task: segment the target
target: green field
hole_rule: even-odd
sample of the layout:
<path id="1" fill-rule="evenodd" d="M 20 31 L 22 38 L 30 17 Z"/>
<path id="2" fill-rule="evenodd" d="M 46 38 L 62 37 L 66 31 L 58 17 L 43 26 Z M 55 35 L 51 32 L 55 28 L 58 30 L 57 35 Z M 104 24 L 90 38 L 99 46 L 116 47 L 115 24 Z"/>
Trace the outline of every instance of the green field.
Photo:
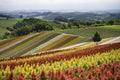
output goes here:
<path id="1" fill-rule="evenodd" d="M 7 32 L 9 31 L 4 28 L 0 26 L 0 38 L 5 34 L 3 33 Z"/>
<path id="2" fill-rule="evenodd" d="M 55 32 L 61 32 L 71 34 L 77 35 L 85 37 L 89 39 L 91 39 L 91 38 L 94 34 L 96 31 L 100 33 L 98 34 L 100 34 L 102 38 L 107 38 L 111 37 L 120 36 L 120 30 L 118 29 L 112 29 L 108 28 L 96 27 L 98 28 L 88 27 L 90 28 L 86 28 L 72 29 L 58 30 Z"/>
<path id="3" fill-rule="evenodd" d="M 9 27 L 13 27 L 13 25 L 17 23 L 17 22 L 23 20 L 19 18 L 13 18 L 6 20 L 8 19 L 0 17 L 0 37 L 6 32 L 7 32 L 9 31 L 5 28 Z"/>
<path id="4" fill-rule="evenodd" d="M 116 29 L 120 29 L 120 25 L 107 25 L 105 26 L 100 26 L 103 28 L 107 28 Z"/>
<path id="5" fill-rule="evenodd" d="M 11 27 L 19 21 L 23 20 L 22 19 L 18 18 L 12 18 L 7 20 L 7 19 L 0 18 L 0 27 L 6 28 L 7 27 Z"/>

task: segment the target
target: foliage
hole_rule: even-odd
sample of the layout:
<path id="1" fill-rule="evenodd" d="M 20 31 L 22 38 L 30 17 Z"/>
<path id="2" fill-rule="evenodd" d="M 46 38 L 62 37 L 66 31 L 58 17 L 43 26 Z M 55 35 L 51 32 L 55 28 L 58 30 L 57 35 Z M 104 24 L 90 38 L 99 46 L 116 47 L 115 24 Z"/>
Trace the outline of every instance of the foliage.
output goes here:
<path id="1" fill-rule="evenodd" d="M 16 23 L 14 26 L 13 25 L 14 31 L 12 31 L 12 35 L 15 36 L 19 36 L 28 34 L 32 32 L 44 31 L 49 30 L 53 30 L 53 23 L 49 21 L 45 21 L 38 19 L 34 18 L 30 18 L 28 19 L 24 19 L 20 22 Z"/>
<path id="2" fill-rule="evenodd" d="M 31 28 L 27 26 L 20 28 L 16 30 L 15 31 L 13 35 L 18 36 L 26 35 L 30 33 L 31 32 Z"/>
<path id="3" fill-rule="evenodd" d="M 109 20 L 107 23 L 109 24 L 107 25 L 113 25 L 114 23 L 114 21 L 113 20 Z"/>
<path id="4" fill-rule="evenodd" d="M 54 22 L 68 22 L 68 19 L 62 16 L 57 16 L 56 18 L 55 16 Z"/>
<path id="5" fill-rule="evenodd" d="M 92 38 L 94 42 L 98 42 L 101 41 L 101 38 L 98 32 L 97 31 L 94 35 L 94 37 Z"/>

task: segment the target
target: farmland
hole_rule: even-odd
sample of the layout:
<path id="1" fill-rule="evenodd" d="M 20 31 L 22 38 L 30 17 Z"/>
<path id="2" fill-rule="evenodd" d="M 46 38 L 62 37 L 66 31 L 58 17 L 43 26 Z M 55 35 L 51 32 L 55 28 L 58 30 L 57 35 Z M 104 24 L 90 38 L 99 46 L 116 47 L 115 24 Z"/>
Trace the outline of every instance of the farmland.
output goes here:
<path id="1" fill-rule="evenodd" d="M 120 55 L 119 57 L 120 49 L 120 43 L 116 43 L 112 44 L 100 45 L 98 46 L 89 48 L 82 50 L 77 50 L 79 51 L 74 50 L 73 52 L 63 53 L 51 52 L 38 54 L 34 55 L 30 55 L 26 56 L 13 58 L 7 59 L 1 59 L 0 62 L 1 67 L 0 68 L 1 72 L 0 73 L 1 77 L 0 78 L 3 79 L 24 79 L 36 79 L 34 80 L 41 79 L 56 79 L 56 78 L 61 80 L 65 79 L 70 79 L 74 80 L 74 77 L 76 80 L 89 79 L 93 78 L 97 79 L 99 78 L 104 79 L 108 78 L 109 79 L 113 78 L 115 79 L 119 79 L 119 67 L 116 66 L 119 66 L 120 59 L 119 61 Z M 114 67 L 115 71 L 116 72 L 110 72 L 112 71 L 112 67 Z M 96 73 L 96 76 L 91 74 Z M 12 71 L 9 70 L 13 69 L 12 70 Z M 87 76 L 84 75 L 88 74 L 87 75 Z M 104 75 L 104 76 L 102 75 L 103 73 Z M 111 74 L 112 76 L 112 77 L 110 76 Z M 99 69 L 99 74 L 98 72 Z M 107 73 L 109 72 L 110 74 Z M 62 52 L 61 50 L 60 52 Z M 57 55 L 54 55 L 55 54 Z M 52 56 L 49 56 L 50 55 Z M 42 57 L 43 56 L 45 57 Z M 76 72 L 77 71 L 79 72 Z M 17 76 L 19 77 L 16 77 Z"/>
<path id="2" fill-rule="evenodd" d="M 3 58 L 7 58 L 15 56 L 26 55 L 32 54 L 43 51 L 55 49 L 69 46 L 82 42 L 87 41 L 92 38 L 89 36 L 93 36 L 94 32 L 96 31 L 100 31 L 102 39 L 103 37 L 105 38 L 109 36 L 110 37 L 119 36 L 119 30 L 109 30 L 108 28 L 108 31 L 104 32 L 104 29 L 97 28 L 88 28 L 86 29 L 73 29 L 69 30 L 69 29 L 61 31 L 60 30 L 56 31 L 46 31 L 38 33 L 33 33 L 23 36 L 14 38 L 7 41 L 8 40 L 4 41 L 1 41 L 0 48 L 1 48 L 0 51 L 0 57 Z M 65 34 L 67 33 L 72 33 L 70 34 Z M 83 47 L 86 46 L 85 44 Z M 78 36 L 81 35 L 83 36 Z M 89 31 L 87 30 L 89 29 Z M 92 45 L 94 45 L 93 43 Z M 62 33 L 63 32 L 65 33 Z M 112 33 L 113 32 L 115 33 Z"/>
<path id="3" fill-rule="evenodd" d="M 60 33 L 46 32 L 40 32 L 42 33 L 31 34 L 24 36 L 19 37 L 14 39 L 12 39 L 8 42 L 6 42 L 2 45 L 0 45 L 0 54 L 1 58 L 6 58 L 14 56 L 27 55 L 25 54 L 29 55 L 27 54 L 33 54 L 37 52 L 48 50 L 49 50 L 61 47 L 65 45 L 65 44 L 70 45 L 76 44 L 81 40 L 84 38 L 82 37 L 69 34 Z M 69 43 L 70 40 L 73 43 Z M 63 41 L 64 38 L 64 43 Z M 74 40 L 75 38 L 75 42 Z M 53 44 L 54 42 L 54 46 Z"/>
<path id="4" fill-rule="evenodd" d="M 88 22 L 86 21 L 82 23 L 82 21 L 78 21 L 79 25 L 77 26 L 71 23 L 71 27 L 69 27 L 67 22 L 55 23 L 51 21 L 47 21 L 31 18 L 29 19 L 24 19 L 23 22 L 19 23 L 18 24 L 14 26 L 14 32 L 13 31 L 14 36 L 10 39 L 0 40 L 0 80 L 120 80 L 120 39 L 120 32 L 119 25 L 113 25 L 109 26 L 107 25 L 103 26 L 99 26 L 93 27 L 96 23 L 98 26 L 97 22 L 91 23 L 93 22 Z M 8 20 L 3 18 L 0 23 L 1 37 L 5 32 L 9 31 L 5 28 L 9 27 L 13 28 L 13 25 L 22 20 L 22 19 L 17 18 L 12 19 L 8 19 Z M 100 42 L 96 42 L 96 43 L 92 41 L 92 38 L 97 31 L 102 39 Z M 24 34 L 17 35 L 17 31 Z M 91 25 L 93 26 L 85 26 L 90 24 L 89 23 L 93 24 Z M 79 27 L 82 24 L 83 27 Z M 26 32 L 29 31 L 28 35 Z M 106 24 L 108 23 L 103 23 Z"/>
<path id="5" fill-rule="evenodd" d="M 111 26 L 102 26 L 100 27 L 107 28 L 116 29 L 120 29 L 120 25 L 113 25 Z"/>
<path id="6" fill-rule="evenodd" d="M 111 37 L 120 36 L 120 30 L 118 29 L 114 29 L 99 27 L 88 27 L 90 28 L 86 28 L 74 29 L 69 29 L 63 30 L 59 30 L 56 32 L 61 32 L 71 34 L 77 35 L 85 37 L 89 39 L 92 37 L 90 36 L 93 36 L 95 32 L 99 32 L 102 38 L 107 38 Z M 110 26 L 109 25 L 109 27 L 110 27 Z M 111 27 L 112 27 L 112 26 L 111 25 Z M 119 27 L 119 26 L 118 25 L 118 27 Z"/>

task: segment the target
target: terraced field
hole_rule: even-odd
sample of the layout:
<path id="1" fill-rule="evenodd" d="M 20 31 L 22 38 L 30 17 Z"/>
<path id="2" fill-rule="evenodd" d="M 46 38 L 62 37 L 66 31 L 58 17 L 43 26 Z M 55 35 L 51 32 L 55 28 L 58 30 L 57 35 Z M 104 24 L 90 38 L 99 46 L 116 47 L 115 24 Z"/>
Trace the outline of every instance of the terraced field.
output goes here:
<path id="1" fill-rule="evenodd" d="M 55 49 L 55 48 L 59 48 L 71 45 L 76 44 L 81 40 L 82 40 L 82 37 L 69 34 L 60 33 L 50 32 L 40 32 L 42 33 L 31 34 L 24 36 L 18 37 L 13 39 L 7 40 L 3 42 L 0 43 L 0 57 L 2 58 L 6 58 L 18 56 L 23 55 L 33 54 L 37 52 L 48 50 Z"/>

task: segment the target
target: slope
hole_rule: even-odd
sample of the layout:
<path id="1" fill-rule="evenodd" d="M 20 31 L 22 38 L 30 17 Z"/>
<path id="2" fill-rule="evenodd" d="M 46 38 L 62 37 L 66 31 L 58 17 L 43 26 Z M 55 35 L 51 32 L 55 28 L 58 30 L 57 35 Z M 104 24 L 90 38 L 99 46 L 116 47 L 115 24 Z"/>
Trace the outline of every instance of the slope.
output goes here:
<path id="1" fill-rule="evenodd" d="M 71 45 L 76 44 L 83 38 L 81 37 L 69 34 L 62 33 L 48 32 L 41 32 L 39 33 L 31 34 L 15 38 L 12 39 L 4 42 L 3 44 L 0 44 L 0 57 L 3 58 L 7 58 L 15 56 L 19 56 L 24 55 L 33 54 L 40 51 L 50 50 L 52 49 L 59 48 L 63 47 L 67 45 L 67 46 Z M 70 42 L 72 43 L 69 43 Z"/>

